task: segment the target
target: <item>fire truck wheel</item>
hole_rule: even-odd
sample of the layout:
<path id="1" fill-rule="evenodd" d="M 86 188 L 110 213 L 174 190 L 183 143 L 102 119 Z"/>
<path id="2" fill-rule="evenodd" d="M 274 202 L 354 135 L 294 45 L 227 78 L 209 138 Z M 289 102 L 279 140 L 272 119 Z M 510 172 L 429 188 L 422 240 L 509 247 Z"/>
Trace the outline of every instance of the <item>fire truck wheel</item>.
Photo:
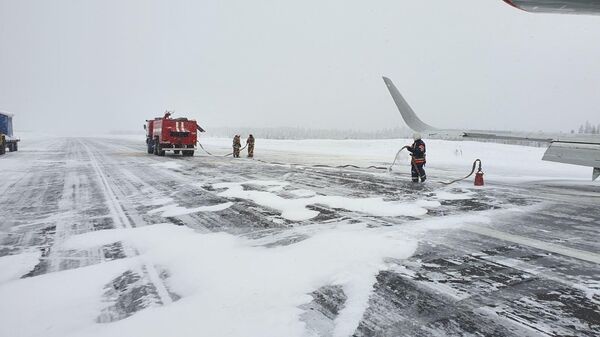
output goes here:
<path id="1" fill-rule="evenodd" d="M 155 155 L 158 155 L 159 154 L 158 150 L 159 146 L 158 139 L 155 139 L 153 143 L 153 151 Z"/>
<path id="2" fill-rule="evenodd" d="M 150 154 L 154 153 L 154 149 L 152 141 L 149 141 L 147 147 L 147 153 Z"/>
<path id="3" fill-rule="evenodd" d="M 180 152 L 180 150 L 174 150 L 174 154 L 179 154 Z"/>

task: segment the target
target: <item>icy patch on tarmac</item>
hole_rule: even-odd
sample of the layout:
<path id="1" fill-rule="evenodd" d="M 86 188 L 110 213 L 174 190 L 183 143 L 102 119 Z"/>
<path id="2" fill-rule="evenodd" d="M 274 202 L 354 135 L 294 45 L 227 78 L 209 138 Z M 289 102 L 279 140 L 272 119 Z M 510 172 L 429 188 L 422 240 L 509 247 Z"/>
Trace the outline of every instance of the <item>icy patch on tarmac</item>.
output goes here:
<path id="1" fill-rule="evenodd" d="M 182 167 L 182 165 L 181 164 L 174 161 L 168 161 L 166 162 L 159 163 L 155 164 L 152 164 L 152 166 L 157 167 L 165 168 L 175 170 L 181 169 Z"/>
<path id="2" fill-rule="evenodd" d="M 325 230 L 313 233 L 308 239 L 290 245 L 268 248 L 257 246 L 255 241 L 222 233 L 200 234 L 187 227 L 162 224 L 131 229 L 117 229 L 92 232 L 73 237 L 64 243 L 64 249 L 85 249 L 122 241 L 135 247 L 141 254 L 138 258 L 169 271 L 169 288 L 181 296 L 181 300 L 166 306 L 146 309 L 124 320 L 108 324 L 92 324 L 95 313 L 80 314 L 75 318 L 80 322 L 76 325 L 70 315 L 57 316 L 53 327 L 44 332 L 46 336 L 196 336 L 199 332 L 207 336 L 290 336 L 307 336 L 306 326 L 301 320 L 302 310 L 298 307 L 313 300 L 308 294 L 325 285 L 340 285 L 347 297 L 346 304 L 335 320 L 334 336 L 347 336 L 353 333 L 366 309 L 378 273 L 387 267 L 384 258 L 404 259 L 413 254 L 418 242 L 404 231 L 390 228 L 368 228 L 362 224 L 331 226 Z M 90 291 L 82 301 L 100 307 L 101 283 L 95 282 L 96 291 Z M 23 336 L 31 336 L 30 330 L 36 321 L 32 316 L 30 324 L 19 325 Z M 41 305 L 50 312 L 57 312 L 48 306 L 60 306 L 61 300 Z M 86 273 L 87 267 L 63 273 Z M 109 262 L 93 268 L 106 268 L 114 262 Z M 73 326 L 69 334 L 65 333 L 64 325 Z M 12 318 L 4 329 L 11 331 Z M 126 259 L 133 263 L 140 263 L 138 259 Z M 17 309 L 11 317 L 23 312 Z M 90 293 L 96 295 L 95 299 L 89 298 Z"/>
<path id="3" fill-rule="evenodd" d="M 165 198 L 159 198 L 151 200 L 148 204 L 149 205 L 155 206 L 164 205 L 166 204 L 173 203 L 173 199 L 168 197 L 163 197 Z"/>
<path id="4" fill-rule="evenodd" d="M 214 212 L 221 211 L 228 208 L 234 204 L 231 202 L 224 203 L 210 206 L 202 206 L 194 208 L 187 208 L 179 206 L 176 204 L 168 205 L 149 211 L 148 214 L 162 213 L 161 214 L 162 217 L 171 217 L 178 216 L 200 212 Z"/>
<path id="5" fill-rule="evenodd" d="M 211 186 L 216 189 L 227 189 L 218 195 L 223 197 L 245 199 L 250 200 L 259 205 L 267 207 L 281 212 L 281 216 L 292 221 L 309 220 L 319 215 L 318 211 L 306 209 L 310 205 L 320 204 L 335 208 L 364 213 L 375 216 L 421 216 L 427 214 L 427 208 L 434 208 L 440 206 L 439 202 L 423 200 L 412 202 L 386 201 L 382 197 L 368 198 L 352 198 L 337 196 L 316 195 L 295 199 L 287 199 L 271 192 L 281 190 L 289 183 L 274 181 L 262 181 L 253 180 L 239 183 L 218 183 Z M 252 190 L 244 190 L 245 185 L 250 186 L 252 185 L 266 187 L 268 191 Z M 305 195 L 307 190 L 303 190 Z"/>

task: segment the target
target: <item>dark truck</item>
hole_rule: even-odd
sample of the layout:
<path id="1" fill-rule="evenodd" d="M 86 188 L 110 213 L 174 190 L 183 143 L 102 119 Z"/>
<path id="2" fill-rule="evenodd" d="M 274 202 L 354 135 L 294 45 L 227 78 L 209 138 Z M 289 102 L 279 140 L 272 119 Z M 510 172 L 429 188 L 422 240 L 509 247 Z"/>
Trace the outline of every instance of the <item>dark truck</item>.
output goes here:
<path id="1" fill-rule="evenodd" d="M 13 152 L 18 150 L 18 145 L 19 139 L 13 137 L 13 132 L 12 119 L 13 115 L 5 112 L 0 112 L 0 155 L 5 154 L 8 147 L 9 152 Z"/>

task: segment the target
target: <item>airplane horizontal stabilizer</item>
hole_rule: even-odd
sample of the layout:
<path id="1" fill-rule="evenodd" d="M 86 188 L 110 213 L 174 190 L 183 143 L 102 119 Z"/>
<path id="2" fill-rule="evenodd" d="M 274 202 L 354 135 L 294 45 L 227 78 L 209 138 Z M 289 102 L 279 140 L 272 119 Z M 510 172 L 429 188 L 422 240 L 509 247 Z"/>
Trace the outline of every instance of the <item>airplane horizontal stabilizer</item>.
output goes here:
<path id="1" fill-rule="evenodd" d="M 600 144 L 575 142 L 566 142 L 556 141 L 551 144 L 544 154 L 542 160 L 578 165 L 592 167 L 594 168 L 593 179 L 596 179 L 600 173 L 598 168 L 600 167 Z"/>

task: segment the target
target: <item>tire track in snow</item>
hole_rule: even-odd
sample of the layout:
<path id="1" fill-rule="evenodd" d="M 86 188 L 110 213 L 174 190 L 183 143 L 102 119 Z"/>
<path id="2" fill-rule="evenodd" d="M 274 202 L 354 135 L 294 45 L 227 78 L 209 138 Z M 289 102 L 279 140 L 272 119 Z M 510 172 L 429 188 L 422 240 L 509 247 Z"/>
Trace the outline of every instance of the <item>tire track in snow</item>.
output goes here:
<path id="1" fill-rule="evenodd" d="M 134 208 L 145 202 L 161 198 L 168 200 L 167 205 L 186 205 L 185 201 L 178 197 L 187 193 L 194 194 L 199 190 L 195 185 L 196 181 L 184 175 L 179 171 L 174 171 L 170 169 L 163 169 L 154 165 L 166 162 L 153 155 L 144 156 L 128 163 L 135 165 L 124 165 L 114 162 L 114 157 L 105 155 L 101 150 L 102 163 L 109 163 L 119 172 L 111 176 L 115 193 L 125 197 L 129 197 L 133 194 L 139 194 L 138 200 L 131 203 L 122 203 L 125 209 Z M 205 212 L 201 212 L 167 217 L 167 221 L 177 224 L 185 224 L 197 231 L 205 233 L 212 232 L 204 224 L 211 221 L 201 221 L 207 217 L 212 219 L 211 215 Z M 119 143 L 93 142 L 95 145 L 111 151 L 133 151 Z M 142 223 L 146 222 L 138 212 L 128 212 L 128 216 L 136 223 Z M 215 194 L 202 190 L 202 194 L 206 194 L 206 198 L 212 201 L 222 199 Z M 174 194 L 174 183 L 178 193 Z M 156 203 L 157 208 L 165 205 Z M 160 221 L 164 222 L 166 218 L 160 217 Z M 175 158 L 168 158 L 169 161 Z M 149 177 L 154 178 L 149 181 Z"/>
<path id="2" fill-rule="evenodd" d="M 132 228 L 134 227 L 125 213 L 119 201 L 114 192 L 108 179 L 99 165 L 96 157 L 90 149 L 84 142 L 80 140 L 80 144 L 84 147 L 90 159 L 90 163 L 97 175 L 101 183 L 101 188 L 105 198 L 107 207 L 108 207 L 116 227 L 125 228 Z M 150 281 L 154 286 L 161 302 L 164 306 L 173 302 L 173 301 L 170 295 L 153 264 L 144 261 L 143 263 L 148 277 Z M 132 248 L 132 252 L 124 252 L 128 255 L 139 255 L 138 251 Z"/>
<path id="3" fill-rule="evenodd" d="M 93 224 L 85 220 L 85 208 L 92 200 L 89 177 L 87 173 L 89 169 L 80 164 L 81 160 L 85 155 L 73 140 L 65 140 L 63 145 L 65 152 L 62 181 L 63 185 L 58 204 L 58 211 L 62 214 L 62 218 L 54 220 L 55 231 L 52 246 L 47 257 L 48 267 L 48 272 L 53 272 L 80 267 L 91 264 L 98 263 L 105 259 L 101 247 L 75 252 L 62 250 L 61 246 L 70 236 L 93 230 Z"/>

